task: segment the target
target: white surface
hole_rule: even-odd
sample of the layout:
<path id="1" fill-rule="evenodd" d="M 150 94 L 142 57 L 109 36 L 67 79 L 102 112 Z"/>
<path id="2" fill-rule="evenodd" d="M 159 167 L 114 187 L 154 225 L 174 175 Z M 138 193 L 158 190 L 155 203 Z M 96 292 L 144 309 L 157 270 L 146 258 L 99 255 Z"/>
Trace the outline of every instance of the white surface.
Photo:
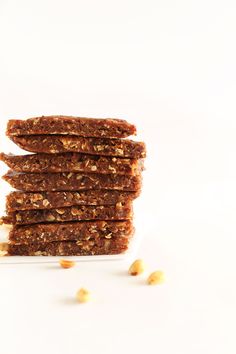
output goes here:
<path id="1" fill-rule="evenodd" d="M 13 117 L 26 117 L 42 114 L 68 114 L 105 117 L 112 116 L 125 118 L 137 124 L 140 138 L 146 141 L 149 155 L 143 193 L 136 203 L 136 226 L 143 239 L 137 256 L 144 258 L 151 271 L 157 268 L 165 270 L 167 280 L 164 286 L 150 287 L 145 285 L 145 277 L 133 278 L 126 275 L 129 261 L 79 263 L 75 269 L 63 270 L 54 265 L 0 265 L 1 353 L 7 354 L 76 353 L 110 353 L 213 354 L 232 354 L 236 353 L 235 336 L 236 302 L 235 219 L 236 178 L 235 159 L 235 94 L 236 90 L 235 15 L 235 1 L 186 0 L 148 1 L 69 1 L 22 1 L 0 1 L 1 54 L 0 59 L 0 88 L 1 150 L 14 150 L 3 136 L 6 120 Z M 94 302 L 83 305 L 74 303 L 74 293 L 82 286 L 89 287 L 94 297 Z"/>

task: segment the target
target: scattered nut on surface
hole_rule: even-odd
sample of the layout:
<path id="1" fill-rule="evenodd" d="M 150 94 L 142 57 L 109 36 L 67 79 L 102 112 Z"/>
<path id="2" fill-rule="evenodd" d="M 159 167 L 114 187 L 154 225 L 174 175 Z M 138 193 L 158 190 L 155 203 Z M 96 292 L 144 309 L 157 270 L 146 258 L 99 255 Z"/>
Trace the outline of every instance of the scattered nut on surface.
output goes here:
<path id="1" fill-rule="evenodd" d="M 67 269 L 72 267 L 75 266 L 75 262 L 73 261 L 63 259 L 62 258 L 59 262 L 62 268 L 63 268 Z"/>
<path id="2" fill-rule="evenodd" d="M 144 260 L 138 259 L 136 260 L 132 263 L 132 264 L 129 269 L 129 274 L 133 276 L 139 275 L 139 274 L 143 273 L 145 269 L 145 265 L 143 261 Z"/>
<path id="3" fill-rule="evenodd" d="M 165 281 L 165 277 L 164 272 L 163 272 L 159 270 L 157 271 L 155 271 L 150 274 L 147 280 L 147 283 L 150 285 L 154 285 L 163 283 Z"/>
<path id="4" fill-rule="evenodd" d="M 77 301 L 81 302 L 79 303 L 84 303 L 89 301 L 90 299 L 90 293 L 87 289 L 83 288 L 82 288 L 76 293 L 76 297 Z"/>

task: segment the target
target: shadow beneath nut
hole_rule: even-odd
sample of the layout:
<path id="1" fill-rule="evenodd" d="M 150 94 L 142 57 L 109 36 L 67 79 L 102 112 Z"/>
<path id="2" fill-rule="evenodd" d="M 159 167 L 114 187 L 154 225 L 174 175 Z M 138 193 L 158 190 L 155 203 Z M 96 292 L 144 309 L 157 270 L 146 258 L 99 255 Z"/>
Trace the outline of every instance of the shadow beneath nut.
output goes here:
<path id="1" fill-rule="evenodd" d="M 135 276 L 130 275 L 127 270 L 125 270 L 121 271 L 113 272 L 112 275 L 125 278 L 129 281 L 132 286 L 147 286 L 147 283 L 145 274 L 142 274 Z"/>
<path id="2" fill-rule="evenodd" d="M 123 276 L 121 277 L 127 276 L 125 277 L 129 276 L 128 272 L 126 270 L 124 271 L 119 271 L 112 273 L 117 276 Z"/>
<path id="3" fill-rule="evenodd" d="M 62 267 L 58 264 L 45 264 L 44 268 L 46 269 L 53 270 L 57 269 L 62 270 Z"/>
<path id="4" fill-rule="evenodd" d="M 74 305 L 78 304 L 78 301 L 74 298 L 70 297 L 72 298 L 63 298 L 59 300 L 59 303 L 62 305 Z"/>

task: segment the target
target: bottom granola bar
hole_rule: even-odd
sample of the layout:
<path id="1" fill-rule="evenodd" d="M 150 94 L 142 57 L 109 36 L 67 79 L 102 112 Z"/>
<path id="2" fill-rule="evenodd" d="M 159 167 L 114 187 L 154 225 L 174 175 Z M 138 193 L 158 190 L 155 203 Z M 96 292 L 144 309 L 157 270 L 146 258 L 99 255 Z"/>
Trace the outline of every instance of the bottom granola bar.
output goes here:
<path id="1" fill-rule="evenodd" d="M 107 239 L 112 239 L 121 237 L 128 238 L 132 236 L 134 229 L 131 221 L 127 220 L 128 221 L 86 221 L 67 223 L 58 223 L 38 224 L 21 226 L 15 225 L 9 234 L 9 240 L 15 244 L 23 244 L 59 241 L 76 241 L 80 240 L 87 241 L 94 238 L 96 240 L 100 238 Z"/>
<path id="2" fill-rule="evenodd" d="M 107 239 L 103 238 L 97 239 L 93 239 L 86 241 L 81 240 L 79 241 L 64 241 L 45 243 L 21 244 L 15 244 L 9 243 L 8 248 L 8 255 L 11 256 L 15 255 L 24 256 L 74 256 L 97 255 L 109 255 L 122 253 L 127 250 L 129 241 L 128 238 L 120 237 L 121 238 Z"/>

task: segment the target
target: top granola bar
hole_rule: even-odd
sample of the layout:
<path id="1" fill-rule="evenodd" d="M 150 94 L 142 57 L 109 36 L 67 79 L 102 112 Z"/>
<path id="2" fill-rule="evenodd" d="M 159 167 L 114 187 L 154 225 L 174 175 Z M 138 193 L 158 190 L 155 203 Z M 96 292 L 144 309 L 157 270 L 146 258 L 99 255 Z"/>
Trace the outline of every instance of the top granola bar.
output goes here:
<path id="1" fill-rule="evenodd" d="M 136 127 L 125 120 L 109 118 L 110 119 L 87 118 L 59 115 L 53 116 L 46 116 L 31 118 L 24 120 L 17 120 L 13 119 L 8 121 L 7 130 L 6 132 L 7 136 L 32 135 L 56 134 L 75 135 L 85 137 L 96 137 L 119 138 L 124 138 L 134 134 L 136 134 Z"/>

